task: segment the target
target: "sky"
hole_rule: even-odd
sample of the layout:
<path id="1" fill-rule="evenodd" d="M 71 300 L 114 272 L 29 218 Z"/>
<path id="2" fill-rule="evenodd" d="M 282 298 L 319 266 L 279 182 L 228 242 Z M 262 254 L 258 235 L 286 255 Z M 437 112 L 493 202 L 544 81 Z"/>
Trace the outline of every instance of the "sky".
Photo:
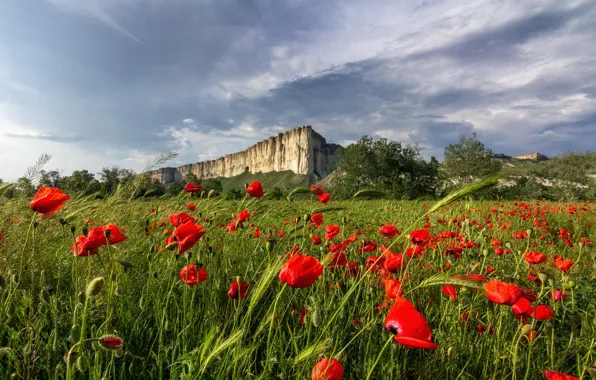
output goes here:
<path id="1" fill-rule="evenodd" d="M 45 152 L 53 157 L 45 169 L 59 169 L 64 176 L 79 168 L 97 172 L 103 167 L 116 165 L 141 171 L 159 154 L 174 151 L 180 154 L 167 165 L 172 166 L 220 157 L 246 148 L 263 139 L 296 126 L 311 125 L 330 142 L 348 145 L 365 135 L 421 145 L 425 157 L 441 157 L 445 146 L 474 131 L 492 151 L 512 155 L 535 152 L 556 156 L 565 150 L 596 151 L 596 1 L 590 0 L 466 0 L 70 0 L 4 0 L 0 2 L 0 179 L 15 180 Z"/>

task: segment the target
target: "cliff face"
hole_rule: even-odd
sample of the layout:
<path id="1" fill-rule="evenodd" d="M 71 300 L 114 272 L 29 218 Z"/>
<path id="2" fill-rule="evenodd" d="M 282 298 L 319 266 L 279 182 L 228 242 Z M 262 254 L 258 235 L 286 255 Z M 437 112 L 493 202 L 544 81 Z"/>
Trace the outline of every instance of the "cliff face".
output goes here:
<path id="1" fill-rule="evenodd" d="M 192 173 L 200 179 L 223 177 L 232 177 L 243 173 L 247 171 L 251 173 L 292 170 L 295 174 L 310 175 L 320 178 L 325 177 L 329 168 L 334 164 L 334 159 L 341 146 L 334 144 L 327 144 L 325 139 L 319 134 L 313 130 L 311 126 L 302 126 L 266 139 L 241 152 L 226 155 L 218 159 L 180 166 L 175 168 L 163 168 L 150 172 L 151 178 L 166 183 L 182 180 L 187 173 Z"/>

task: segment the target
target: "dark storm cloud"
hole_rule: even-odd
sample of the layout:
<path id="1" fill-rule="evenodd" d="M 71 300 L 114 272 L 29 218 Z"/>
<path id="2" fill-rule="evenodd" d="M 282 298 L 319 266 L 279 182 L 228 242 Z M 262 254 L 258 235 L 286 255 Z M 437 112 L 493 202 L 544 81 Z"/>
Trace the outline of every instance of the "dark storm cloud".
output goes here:
<path id="1" fill-rule="evenodd" d="M 0 63 L 0 134 L 12 141 L 76 142 L 82 149 L 97 150 L 107 146 L 142 156 L 177 148 L 184 149 L 180 160 L 195 160 L 198 154 L 220 155 L 247 146 L 279 130 L 310 123 L 330 141 L 353 141 L 362 136 L 391 136 L 424 145 L 434 155 L 464 134 L 476 131 L 496 151 L 514 154 L 530 149 L 552 154 L 571 146 L 594 150 L 586 138 L 592 136 L 594 116 L 589 113 L 596 105 L 596 55 L 590 47 L 596 45 L 596 3 L 587 1 L 575 7 L 560 1 L 490 2 L 462 7 L 458 1 L 427 1 L 414 7 L 383 0 L 373 0 L 365 6 L 359 1 L 269 0 L 246 1 L 76 0 L 20 1 L 0 4 L 0 55 L 7 58 Z"/>

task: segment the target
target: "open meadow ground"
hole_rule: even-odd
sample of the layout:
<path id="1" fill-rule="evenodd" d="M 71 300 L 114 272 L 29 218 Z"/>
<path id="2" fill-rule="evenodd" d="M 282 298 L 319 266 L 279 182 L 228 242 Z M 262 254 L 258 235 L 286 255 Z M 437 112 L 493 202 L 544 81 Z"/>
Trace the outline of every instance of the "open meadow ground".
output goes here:
<path id="1" fill-rule="evenodd" d="M 596 208 L 591 203 L 569 204 L 541 202 L 455 202 L 429 214 L 432 202 L 366 200 L 320 203 L 315 198 L 278 201 L 253 198 L 237 201 L 183 197 L 123 202 L 114 199 L 98 201 L 70 198 L 60 210 L 48 217 L 31 211 L 27 200 L 0 203 L 0 378 L 31 379 L 42 378 L 311 379 L 314 365 L 323 358 L 336 358 L 343 368 L 343 379 L 475 379 L 494 378 L 541 379 L 547 369 L 586 379 L 596 360 L 596 249 Z M 315 379 L 336 379 L 342 368 L 335 364 Z"/>

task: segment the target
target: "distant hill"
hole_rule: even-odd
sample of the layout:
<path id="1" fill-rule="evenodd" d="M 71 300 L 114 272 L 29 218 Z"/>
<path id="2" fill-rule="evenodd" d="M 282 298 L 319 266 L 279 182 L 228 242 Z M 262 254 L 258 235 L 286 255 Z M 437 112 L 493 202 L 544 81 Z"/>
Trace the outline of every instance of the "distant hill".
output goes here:
<path id="1" fill-rule="evenodd" d="M 288 169 L 287 171 L 260 173 L 252 173 L 246 172 L 236 176 L 227 178 L 220 177 L 216 179 L 221 182 L 223 186 L 224 192 L 233 189 L 244 189 L 245 184 L 249 184 L 256 180 L 257 180 L 262 184 L 264 188 L 269 190 L 278 187 L 283 190 L 288 190 L 303 186 L 307 186 L 314 182 L 314 179 L 310 176 L 306 175 L 296 174 Z"/>

